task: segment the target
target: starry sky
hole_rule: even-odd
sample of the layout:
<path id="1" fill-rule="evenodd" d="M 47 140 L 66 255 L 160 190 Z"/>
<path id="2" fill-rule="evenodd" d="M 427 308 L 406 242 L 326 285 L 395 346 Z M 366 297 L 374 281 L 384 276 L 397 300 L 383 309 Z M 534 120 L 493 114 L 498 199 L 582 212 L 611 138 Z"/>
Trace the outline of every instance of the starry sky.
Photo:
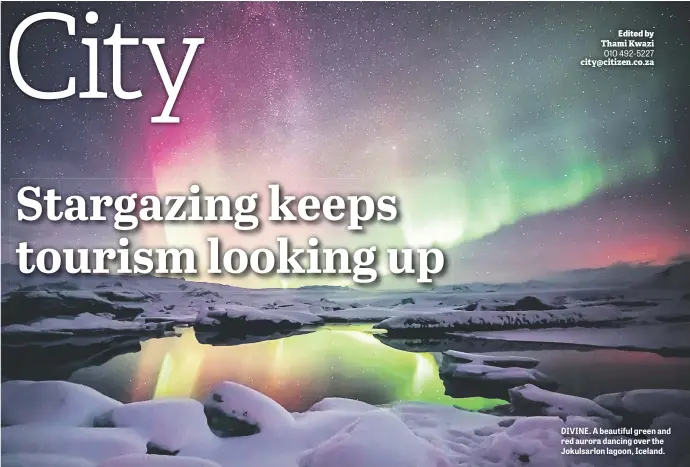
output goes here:
<path id="1" fill-rule="evenodd" d="M 570 269 L 669 263 L 690 255 L 690 60 L 690 7 L 681 3 L 358 3 L 103 3 L 2 4 L 2 216 L 3 262 L 13 262 L 17 242 L 28 241 L 35 247 L 116 247 L 120 235 L 109 224 L 17 223 L 16 190 L 30 182 L 66 194 L 185 193 L 193 182 L 210 194 L 267 193 L 266 186 L 276 181 L 291 195 L 395 194 L 399 200 L 399 221 L 393 225 L 372 224 L 359 235 L 328 223 L 267 224 L 255 234 L 239 233 L 229 225 L 147 225 L 131 238 L 137 246 L 194 247 L 204 252 L 207 236 L 220 236 L 225 245 L 245 248 L 274 247 L 276 236 L 285 235 L 303 246 L 309 236 L 317 236 L 325 246 L 354 248 L 375 245 L 381 248 L 432 245 L 443 246 L 448 266 L 439 283 L 522 280 Z M 30 14 L 48 9 L 76 16 L 76 37 L 67 36 L 64 24 L 46 22 L 27 30 L 20 49 L 20 64 L 28 82 L 41 90 L 58 90 L 74 75 L 78 92 L 88 87 L 88 49 L 78 41 L 82 37 L 108 38 L 118 22 L 125 37 L 164 37 L 163 55 L 173 70 L 178 70 L 185 53 L 183 37 L 204 37 L 172 114 L 181 118 L 179 125 L 151 124 L 165 104 L 165 92 L 147 47 L 126 47 L 123 61 L 124 89 L 141 89 L 143 98 L 123 102 L 112 95 L 110 48 L 99 45 L 99 82 L 108 99 L 41 101 L 26 97 L 12 81 L 7 60 L 11 32 Z M 655 67 L 583 68 L 583 58 L 602 58 L 601 39 L 614 39 L 618 28 L 655 30 Z M 283 277 L 224 277 L 213 280 L 255 287 L 300 286 L 305 282 Z M 90 9 L 100 14 L 93 26 L 83 20 Z"/>

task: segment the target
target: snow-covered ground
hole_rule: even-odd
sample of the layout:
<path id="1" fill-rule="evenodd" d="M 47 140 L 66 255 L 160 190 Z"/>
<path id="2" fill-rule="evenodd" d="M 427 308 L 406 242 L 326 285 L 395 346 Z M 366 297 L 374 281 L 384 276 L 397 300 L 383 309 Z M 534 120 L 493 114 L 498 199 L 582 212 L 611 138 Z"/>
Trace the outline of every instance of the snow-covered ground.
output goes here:
<path id="1" fill-rule="evenodd" d="M 628 321 L 632 318 L 625 315 L 613 306 L 591 306 L 549 311 L 448 311 L 432 313 L 413 313 L 387 319 L 373 327 L 399 335 L 432 334 L 440 332 L 497 330 L 527 328 L 562 328 L 580 325 L 611 325 Z"/>
<path id="2" fill-rule="evenodd" d="M 605 328 L 597 329 L 580 327 L 564 329 L 559 328 L 534 330 L 528 329 L 521 329 L 491 332 L 480 332 L 472 333 L 472 338 L 501 340 L 515 342 L 566 343 L 596 347 L 616 348 L 620 349 L 653 351 L 673 355 L 690 355 L 690 322 L 676 323 L 636 324 L 618 328 Z M 457 337 L 464 338 L 471 337 L 462 333 L 457 333 Z"/>
<path id="3" fill-rule="evenodd" d="M 617 427 L 621 417 L 589 400 L 548 392 L 530 385 L 514 389 L 520 407 L 540 407 L 540 415 L 529 417 L 502 417 L 465 411 L 450 407 L 416 403 L 402 403 L 381 407 L 344 399 L 325 399 L 303 413 L 290 413 L 269 398 L 247 387 L 227 382 L 215 387 L 204 404 L 188 399 L 172 399 L 122 404 L 76 384 L 44 382 L 34 383 L 13 381 L 2 385 L 2 465 L 29 467 L 51 466 L 94 467 L 263 467 L 270 466 L 293 467 L 515 467 L 638 466 L 677 467 L 690 458 L 685 441 L 690 434 L 690 420 L 678 413 L 674 404 L 657 404 L 653 425 L 673 424 L 674 430 L 664 437 L 668 453 L 655 456 L 568 455 L 562 453 L 563 428 Z M 236 432 L 238 421 L 256 428 L 249 432 Z M 566 435 L 580 439 L 593 435 Z M 636 403 L 632 397 L 627 405 Z"/>
<path id="4" fill-rule="evenodd" d="M 59 335 L 98 332 L 133 332 L 145 334 L 182 324 L 192 324 L 203 330 L 221 330 L 226 334 L 267 334 L 330 322 L 380 322 L 377 327 L 398 334 L 493 331 L 506 329 L 621 326 L 627 323 L 654 325 L 690 322 L 690 300 L 682 298 L 689 292 L 679 275 L 688 268 L 682 265 L 671 267 L 648 280 L 654 287 L 635 284 L 627 287 L 607 288 L 579 287 L 553 283 L 532 281 L 520 284 L 475 284 L 439 287 L 431 290 L 399 291 L 379 291 L 357 290 L 344 287 L 320 287 L 296 289 L 244 289 L 218 284 L 188 282 L 180 279 L 145 276 L 83 276 L 52 279 L 44 276 L 22 276 L 3 264 L 2 329 L 4 334 L 21 334 L 38 333 Z"/>

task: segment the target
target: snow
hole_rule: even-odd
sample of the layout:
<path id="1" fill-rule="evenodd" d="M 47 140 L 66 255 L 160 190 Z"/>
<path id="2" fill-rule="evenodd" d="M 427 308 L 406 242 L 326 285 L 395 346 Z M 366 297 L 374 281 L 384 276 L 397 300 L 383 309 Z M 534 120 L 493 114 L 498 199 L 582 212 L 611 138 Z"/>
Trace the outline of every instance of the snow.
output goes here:
<path id="1" fill-rule="evenodd" d="M 427 441 L 415 435 L 404 422 L 387 410 L 375 410 L 363 414 L 359 419 L 301 457 L 298 462 L 299 467 L 339 467 L 346 466 L 369 467 L 379 467 L 386 465 L 401 467 L 416 467 L 420 466 L 437 467 L 451 467 L 451 462 L 444 456 L 442 451 L 434 447 Z"/>
<path id="2" fill-rule="evenodd" d="M 657 430 L 663 429 L 666 430 L 670 429 L 670 434 L 662 436 L 664 443 L 665 459 L 669 465 L 673 465 L 682 467 L 690 465 L 690 449 L 688 449 L 688 441 L 690 438 L 690 419 L 681 415 L 670 413 L 655 418 L 649 428 Z M 654 462 L 649 462 L 650 467 L 654 467 Z"/>
<path id="3" fill-rule="evenodd" d="M 332 397 L 325 398 L 313 405 L 309 410 L 310 412 L 319 411 L 330 411 L 339 410 L 347 412 L 364 412 L 374 410 L 376 410 L 376 406 L 371 405 L 363 402 L 351 399 Z"/>
<path id="4" fill-rule="evenodd" d="M 20 453 L 53 454 L 83 458 L 95 462 L 100 462 L 109 458 L 129 454 L 144 454 L 147 450 L 145 440 L 130 430 L 118 428 L 95 428 L 37 424 L 28 424 L 3 427 L 1 439 L 3 455 Z"/>
<path id="5" fill-rule="evenodd" d="M 96 467 L 95 463 L 79 457 L 50 454 L 19 453 L 21 454 L 4 454 L 2 457 L 2 463 L 3 467 Z"/>
<path id="6" fill-rule="evenodd" d="M 451 311 L 432 313 L 416 313 L 387 319 L 373 327 L 377 329 L 384 329 L 390 333 L 401 334 L 411 334 L 429 332 L 460 331 L 467 332 L 512 329 L 519 328 L 547 328 L 576 326 L 580 324 L 602 325 L 625 321 L 629 319 L 621 314 L 620 310 L 612 306 L 593 306 L 551 311 L 486 311 L 480 312 L 458 311 Z"/>
<path id="7" fill-rule="evenodd" d="M 420 402 L 406 402 L 390 406 L 391 411 L 400 418 L 420 436 L 431 435 L 443 440 L 447 438 L 448 433 L 452 436 L 454 432 L 460 429 L 469 431 L 496 424 L 500 419 L 492 415 L 455 409 L 444 406 Z"/>
<path id="8" fill-rule="evenodd" d="M 619 423 L 622 419 L 590 399 L 548 391 L 531 384 L 509 389 L 510 402 L 517 415 L 534 416 L 542 415 L 553 416 L 574 416 L 589 417 L 615 423 Z"/>
<path id="9" fill-rule="evenodd" d="M 562 455 L 562 427 L 592 427 L 615 422 L 618 418 L 592 401 L 541 390 L 531 385 L 518 388 L 520 396 L 539 407 L 539 415 L 528 417 L 504 417 L 464 411 L 452 407 L 420 403 L 401 403 L 380 407 L 340 398 L 325 399 L 301 414 L 290 414 L 269 398 L 236 384 L 224 382 L 213 390 L 226 398 L 221 401 L 214 400 L 215 406 L 260 426 L 261 431 L 247 436 L 221 437 L 211 433 L 199 402 L 183 399 L 165 399 L 127 404 L 106 411 L 99 419 L 114 422 L 118 428 L 68 426 L 69 413 L 51 411 L 27 424 L 2 427 L 3 465 L 22 467 L 225 467 L 421 467 L 574 467 L 595 466 L 674 467 L 687 453 L 687 430 L 690 420 L 675 414 L 657 418 L 652 425 L 661 428 L 672 427 L 672 434 L 667 441 L 670 456 L 654 457 L 655 463 L 627 463 L 638 458 L 611 457 L 585 458 Z M 146 454 L 153 443 L 180 451 L 174 457 Z M 72 398 L 84 394 L 82 386 L 66 382 L 65 390 Z M 22 398 L 16 392 L 8 397 L 8 403 Z"/>
<path id="10" fill-rule="evenodd" d="M 88 387 L 61 381 L 46 381 L 42 382 L 20 381 L 7 381 L 1 385 L 2 405 L 2 426 L 36 423 L 58 424 L 68 426 L 92 426 L 95 417 L 106 411 L 122 406 L 120 402 L 111 399 L 95 390 Z"/>
<path id="11" fill-rule="evenodd" d="M 443 352 L 444 360 L 447 358 L 450 362 L 457 363 L 471 363 L 488 365 L 500 367 L 508 367 L 533 368 L 539 364 L 539 360 L 531 357 L 513 356 L 494 356 L 483 354 L 477 354 L 451 350 Z"/>
<path id="12" fill-rule="evenodd" d="M 98 467 L 222 467 L 214 462 L 194 457 L 180 456 L 154 455 L 129 455 L 112 458 L 101 463 Z"/>
<path id="13" fill-rule="evenodd" d="M 583 418 L 574 416 L 561 418 L 555 417 L 538 416 L 527 418 L 516 419 L 504 429 L 492 428 L 475 431 L 482 436 L 472 450 L 467 461 L 459 464 L 464 467 L 586 467 L 599 466 L 603 467 L 630 466 L 629 460 L 607 456 L 592 456 L 586 459 L 580 457 L 561 454 L 564 446 L 562 442 L 563 437 L 574 438 L 581 436 L 560 435 L 562 429 L 587 426 L 591 428 L 599 425 Z"/>
<path id="14" fill-rule="evenodd" d="M 628 413 L 656 417 L 669 413 L 673 413 L 687 417 L 690 417 L 690 391 L 686 390 L 668 389 L 638 389 L 624 392 L 604 394 L 597 397 L 593 400 L 600 405 L 615 413 Z"/>
<path id="15" fill-rule="evenodd" d="M 200 402 L 190 399 L 162 399 L 130 403 L 120 406 L 100 416 L 96 421 L 99 426 L 106 426 L 126 428 L 131 428 L 148 441 L 149 448 L 154 448 L 172 453 L 176 452 L 207 434 L 209 430 L 206 426 L 206 419 L 203 406 Z"/>

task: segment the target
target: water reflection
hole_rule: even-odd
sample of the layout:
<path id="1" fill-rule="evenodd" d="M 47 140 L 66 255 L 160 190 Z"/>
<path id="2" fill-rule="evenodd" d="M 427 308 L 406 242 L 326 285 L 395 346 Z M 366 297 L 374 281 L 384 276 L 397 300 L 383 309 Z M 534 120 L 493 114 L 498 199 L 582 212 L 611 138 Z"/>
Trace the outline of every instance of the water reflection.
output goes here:
<path id="1" fill-rule="evenodd" d="M 463 380 L 444 385 L 438 370 L 442 350 L 452 349 L 496 355 L 531 356 L 541 361 L 537 369 L 559 383 L 557 391 L 590 398 L 603 393 L 645 388 L 690 389 L 690 358 L 666 357 L 652 353 L 606 349 L 587 349 L 529 343 L 449 339 L 404 340 L 387 338 L 373 333 L 370 324 L 325 326 L 311 332 L 300 331 L 293 336 L 275 335 L 272 340 L 232 339 L 206 333 L 196 335 L 193 329 L 179 329 L 179 336 L 140 340 L 134 336 L 75 338 L 52 342 L 37 342 L 30 345 L 3 345 L 3 379 L 65 379 L 90 386 L 111 397 L 126 402 L 165 397 L 204 397 L 213 385 L 224 380 L 235 381 L 265 393 L 291 411 L 302 411 L 325 397 L 347 397 L 375 404 L 383 404 L 403 400 L 422 401 L 478 410 L 492 407 L 503 402 L 489 397 L 505 399 L 508 390 L 498 383 L 487 384 Z"/>
<path id="2" fill-rule="evenodd" d="M 474 410 L 492 407 L 501 402 L 480 397 L 455 399 L 446 395 L 444 386 L 438 375 L 438 354 L 405 352 L 382 344 L 371 332 L 371 325 L 337 325 L 320 328 L 315 332 L 279 339 L 240 345 L 211 345 L 199 343 L 193 329 L 181 329 L 179 337 L 154 339 L 142 342 L 140 352 L 116 357 L 100 367 L 83 369 L 74 373 L 69 380 L 86 384 L 121 400 L 136 401 L 162 397 L 203 397 L 217 381 L 234 381 L 261 391 L 292 411 L 304 410 L 325 397 L 348 397 L 375 404 L 381 404 L 402 400 L 412 400 L 452 405 Z"/>

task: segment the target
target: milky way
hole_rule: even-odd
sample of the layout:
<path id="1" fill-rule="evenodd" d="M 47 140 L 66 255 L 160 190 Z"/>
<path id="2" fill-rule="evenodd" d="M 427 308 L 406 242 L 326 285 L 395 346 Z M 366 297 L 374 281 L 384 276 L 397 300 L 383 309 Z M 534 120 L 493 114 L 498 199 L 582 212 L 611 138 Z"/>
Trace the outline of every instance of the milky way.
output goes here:
<path id="1" fill-rule="evenodd" d="M 102 21 L 77 33 L 106 38 L 117 21 L 125 36 L 165 36 L 167 51 L 177 70 L 183 54 L 182 37 L 205 37 L 173 113 L 181 117 L 180 125 L 152 125 L 148 119 L 160 110 L 166 98 L 146 50 L 125 52 L 125 89 L 141 88 L 145 96 L 136 102 L 76 100 L 38 103 L 20 95 L 3 67 L 3 216 L 12 228 L 3 230 L 3 255 L 13 251 L 18 238 L 46 246 L 113 245 L 117 235 L 106 227 L 23 225 L 12 222 L 14 178 L 54 178 L 47 183 L 63 192 L 110 193 L 137 191 L 184 194 L 191 183 L 199 183 L 206 193 L 265 193 L 269 182 L 279 182 L 290 194 L 396 194 L 402 217 L 395 226 L 372 226 L 356 236 L 342 226 L 320 223 L 291 226 L 264 224 L 260 232 L 250 235 L 215 225 L 161 226 L 142 229 L 135 240 L 143 245 L 204 247 L 207 235 L 220 235 L 227 244 L 248 248 L 274 245 L 276 236 L 284 234 L 301 244 L 312 234 L 331 246 L 361 247 L 444 246 L 450 265 L 443 282 L 527 279 L 557 270 L 606 266 L 619 262 L 664 263 L 690 252 L 690 218 L 688 152 L 688 47 L 690 24 L 687 6 L 674 4 L 385 4 L 381 3 L 185 4 L 58 5 L 81 19 L 90 8 L 98 11 Z M 24 56 L 28 78 L 47 87 L 57 74 L 86 76 L 84 46 L 51 28 L 27 35 Z M 620 28 L 655 30 L 655 67 L 590 68 L 579 65 L 583 57 L 601 57 L 600 39 L 611 39 Z M 7 47 L 8 31 L 38 7 L 3 5 L 3 47 Z M 254 286 L 300 285 L 304 280 L 248 277 L 223 281 Z M 108 57 L 101 61 L 101 83 L 110 82 Z"/>

